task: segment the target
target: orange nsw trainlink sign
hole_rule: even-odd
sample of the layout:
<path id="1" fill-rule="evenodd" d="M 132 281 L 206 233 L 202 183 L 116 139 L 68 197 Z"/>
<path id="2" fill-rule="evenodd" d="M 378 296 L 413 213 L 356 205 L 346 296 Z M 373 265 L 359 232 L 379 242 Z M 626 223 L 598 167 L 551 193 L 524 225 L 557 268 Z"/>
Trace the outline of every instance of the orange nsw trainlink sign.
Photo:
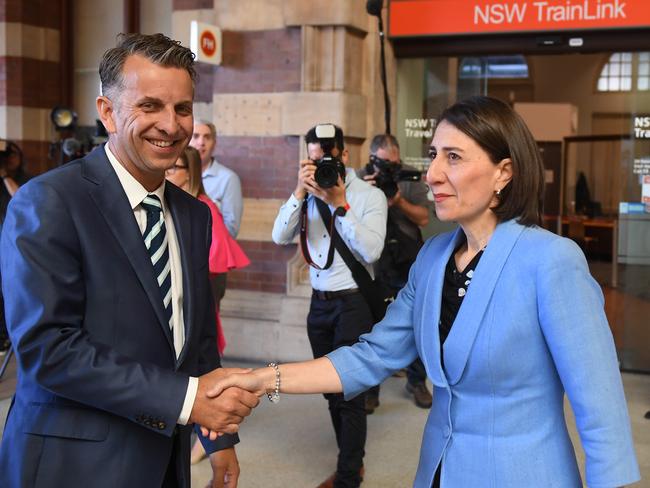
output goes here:
<path id="1" fill-rule="evenodd" d="M 434 36 L 518 32 L 617 28 L 650 27 L 650 0 L 389 0 L 389 35 L 393 37 L 414 36 Z"/>

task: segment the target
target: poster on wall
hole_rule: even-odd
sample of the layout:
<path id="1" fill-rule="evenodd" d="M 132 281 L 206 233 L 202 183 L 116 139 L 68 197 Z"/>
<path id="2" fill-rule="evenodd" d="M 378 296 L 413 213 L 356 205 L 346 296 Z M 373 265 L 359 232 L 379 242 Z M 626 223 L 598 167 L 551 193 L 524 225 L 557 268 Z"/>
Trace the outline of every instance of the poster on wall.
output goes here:
<path id="1" fill-rule="evenodd" d="M 650 204 L 650 175 L 646 175 L 642 177 L 642 202 L 647 205 Z"/>
<path id="2" fill-rule="evenodd" d="M 573 30 L 586 30 L 620 28 L 637 28 L 650 26 L 650 1 L 644 0 L 389 0 L 389 37 L 442 36 L 477 34 L 489 34 Z"/>

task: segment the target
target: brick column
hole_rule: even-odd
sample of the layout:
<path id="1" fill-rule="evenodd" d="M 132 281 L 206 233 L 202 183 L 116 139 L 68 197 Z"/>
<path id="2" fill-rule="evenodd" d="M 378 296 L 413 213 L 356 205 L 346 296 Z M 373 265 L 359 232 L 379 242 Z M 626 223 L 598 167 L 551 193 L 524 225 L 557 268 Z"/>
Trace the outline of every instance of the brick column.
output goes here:
<path id="1" fill-rule="evenodd" d="M 49 143 L 53 136 L 53 130 L 48 116 L 54 106 L 64 103 L 65 93 L 61 82 L 62 76 L 60 45 L 61 34 L 62 10 L 67 3 L 43 0 L 19 1 L 2 0 L 0 4 L 0 68 L 0 138 L 14 140 L 23 150 L 28 171 L 34 174 L 40 173 L 51 167 L 47 157 Z"/>

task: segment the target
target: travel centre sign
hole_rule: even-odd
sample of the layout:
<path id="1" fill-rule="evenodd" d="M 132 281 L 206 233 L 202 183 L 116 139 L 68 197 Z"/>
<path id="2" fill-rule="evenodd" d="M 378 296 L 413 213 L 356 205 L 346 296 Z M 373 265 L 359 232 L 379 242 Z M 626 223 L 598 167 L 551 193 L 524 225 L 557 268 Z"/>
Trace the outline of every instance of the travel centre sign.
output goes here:
<path id="1" fill-rule="evenodd" d="M 568 30 L 650 27 L 650 0 L 389 0 L 389 36 L 394 37 L 427 36 L 444 36 L 466 34 L 479 34 Z"/>

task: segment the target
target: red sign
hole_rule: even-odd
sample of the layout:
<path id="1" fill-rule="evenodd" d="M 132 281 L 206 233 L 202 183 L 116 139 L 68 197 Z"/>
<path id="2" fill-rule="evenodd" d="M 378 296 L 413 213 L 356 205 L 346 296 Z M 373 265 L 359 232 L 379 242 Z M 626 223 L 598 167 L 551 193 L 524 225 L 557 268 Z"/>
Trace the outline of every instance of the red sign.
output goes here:
<path id="1" fill-rule="evenodd" d="M 389 36 L 394 37 L 419 36 L 444 36 L 451 35 L 593 29 L 650 27 L 650 0 L 391 0 L 389 4 Z"/>
<path id="2" fill-rule="evenodd" d="M 217 47 L 217 42 L 215 37 L 211 31 L 205 30 L 200 34 L 200 49 L 206 56 L 210 57 L 214 55 L 216 51 Z"/>

